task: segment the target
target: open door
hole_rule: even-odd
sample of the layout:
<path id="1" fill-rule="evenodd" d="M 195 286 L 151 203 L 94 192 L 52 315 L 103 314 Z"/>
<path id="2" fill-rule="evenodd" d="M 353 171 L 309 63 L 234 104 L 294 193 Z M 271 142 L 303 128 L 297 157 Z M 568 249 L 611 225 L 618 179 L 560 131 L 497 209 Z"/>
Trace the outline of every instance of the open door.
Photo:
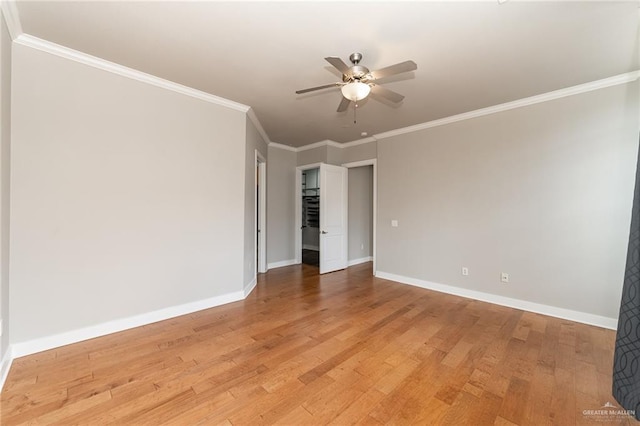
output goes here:
<path id="1" fill-rule="evenodd" d="M 348 175 L 348 168 L 324 164 L 320 164 L 320 263 L 319 272 L 322 274 L 346 268 L 348 264 Z"/>

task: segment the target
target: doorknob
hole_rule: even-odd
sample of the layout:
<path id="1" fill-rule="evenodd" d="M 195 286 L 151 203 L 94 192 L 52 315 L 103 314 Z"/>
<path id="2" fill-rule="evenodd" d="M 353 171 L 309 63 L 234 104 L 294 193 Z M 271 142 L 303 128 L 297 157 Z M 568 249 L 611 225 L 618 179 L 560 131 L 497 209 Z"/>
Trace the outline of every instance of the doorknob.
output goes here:
<path id="1" fill-rule="evenodd" d="M 322 234 L 326 234 L 329 232 L 322 230 L 324 231 L 321 231 Z"/>

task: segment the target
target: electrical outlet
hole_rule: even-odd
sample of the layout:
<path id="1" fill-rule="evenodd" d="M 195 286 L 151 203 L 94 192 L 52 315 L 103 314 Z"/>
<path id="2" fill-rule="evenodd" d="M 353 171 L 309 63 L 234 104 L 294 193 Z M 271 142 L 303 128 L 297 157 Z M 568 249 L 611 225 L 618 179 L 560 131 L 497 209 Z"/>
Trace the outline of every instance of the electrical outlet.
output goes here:
<path id="1" fill-rule="evenodd" d="M 508 273 L 504 272 L 502 272 L 501 275 L 501 282 L 506 283 L 508 283 L 510 278 Z"/>
<path id="2" fill-rule="evenodd" d="M 361 243 L 361 250 L 364 250 L 364 245 L 365 244 Z"/>
<path id="3" fill-rule="evenodd" d="M 391 226 L 394 227 L 398 227 L 398 220 L 391 220 Z"/>
<path id="4" fill-rule="evenodd" d="M 469 271 L 467 267 L 462 267 L 462 268 L 461 272 L 463 276 L 467 276 L 469 275 Z"/>

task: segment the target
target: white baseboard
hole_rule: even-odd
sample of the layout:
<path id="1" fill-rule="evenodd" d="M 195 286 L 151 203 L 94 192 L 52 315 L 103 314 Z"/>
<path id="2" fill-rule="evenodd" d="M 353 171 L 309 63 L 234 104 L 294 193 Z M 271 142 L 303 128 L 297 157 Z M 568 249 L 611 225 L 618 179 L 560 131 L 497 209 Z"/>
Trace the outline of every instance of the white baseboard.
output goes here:
<path id="1" fill-rule="evenodd" d="M 348 266 L 352 266 L 363 263 L 368 262 L 373 260 L 373 257 L 371 256 L 367 257 L 357 259 L 349 260 L 348 262 Z"/>
<path id="2" fill-rule="evenodd" d="M 297 259 L 292 259 L 288 260 L 270 263 L 268 265 L 268 269 L 272 269 L 281 267 L 290 266 L 298 263 L 300 263 L 295 260 Z"/>
<path id="3" fill-rule="evenodd" d="M 233 302 L 244 299 L 244 291 L 239 291 L 218 296 L 154 311 L 126 318 L 111 321 L 71 331 L 17 343 L 11 344 L 11 356 L 15 358 L 86 340 L 148 324 Z"/>
<path id="4" fill-rule="evenodd" d="M 2 390 L 8 376 L 13 359 L 12 351 L 12 347 L 10 345 L 5 353 L 5 354 L 0 362 L 0 391 Z"/>
<path id="5" fill-rule="evenodd" d="M 244 298 L 246 298 L 253 290 L 256 287 L 257 283 L 257 276 L 254 276 L 251 282 L 244 286 L 243 292 L 244 294 Z"/>
<path id="6" fill-rule="evenodd" d="M 617 319 L 542 304 L 467 289 L 418 279 L 380 271 L 375 272 L 376 277 L 411 285 L 440 292 L 491 303 L 550 316 L 605 328 L 615 330 L 617 329 Z"/>
<path id="7" fill-rule="evenodd" d="M 319 251 L 319 247 L 317 246 L 307 244 L 303 244 L 303 249 L 305 249 L 315 251 Z"/>

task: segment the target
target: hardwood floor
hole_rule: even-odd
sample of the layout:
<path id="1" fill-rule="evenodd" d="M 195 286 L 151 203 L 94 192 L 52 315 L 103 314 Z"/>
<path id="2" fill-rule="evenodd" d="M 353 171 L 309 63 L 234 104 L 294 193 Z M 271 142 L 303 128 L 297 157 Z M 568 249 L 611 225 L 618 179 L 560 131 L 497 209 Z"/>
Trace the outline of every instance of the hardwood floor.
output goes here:
<path id="1" fill-rule="evenodd" d="M 614 331 L 425 290 L 372 277 L 370 262 L 324 276 L 316 276 L 317 268 L 301 265 L 277 269 L 260 276 L 256 290 L 242 301 L 37 354 L 15 360 L 1 396 L 1 425 L 24 423 L 174 425 L 230 424 L 235 425 L 278 424 L 385 424 L 508 425 L 639 424 L 629 418 L 606 419 L 583 415 L 584 410 L 597 410 L 611 401 L 611 370 Z"/>

